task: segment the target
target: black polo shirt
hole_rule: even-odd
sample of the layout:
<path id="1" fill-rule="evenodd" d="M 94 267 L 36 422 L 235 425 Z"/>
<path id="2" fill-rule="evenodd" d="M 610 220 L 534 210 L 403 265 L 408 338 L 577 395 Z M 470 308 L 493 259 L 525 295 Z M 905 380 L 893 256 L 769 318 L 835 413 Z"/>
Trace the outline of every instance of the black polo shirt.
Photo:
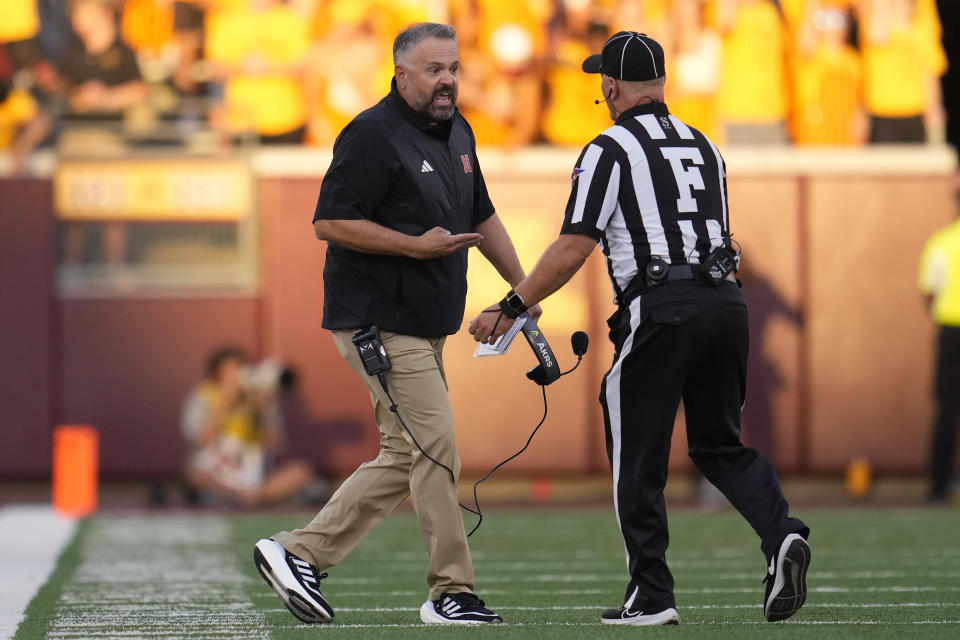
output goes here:
<path id="1" fill-rule="evenodd" d="M 398 94 L 394 82 L 391 92 L 373 107 L 359 114 L 339 135 L 334 145 L 332 162 L 323 180 L 313 220 L 366 219 L 408 235 L 419 235 L 439 225 L 454 234 L 470 232 L 494 212 L 477 159 L 473 130 L 458 111 L 448 122 L 435 126 L 428 125 Z M 462 323 L 466 293 L 467 248 L 445 258 L 422 260 L 404 257 L 362 253 L 328 242 L 324 275 L 324 304 L 322 326 L 328 329 L 351 329 L 375 324 L 384 330 L 411 335 L 430 337 L 455 334 Z"/>
<path id="2" fill-rule="evenodd" d="M 98 54 L 87 53 L 80 39 L 73 39 L 67 46 L 58 64 L 59 72 L 73 88 L 77 87 L 89 81 L 98 81 L 109 87 L 115 87 L 129 82 L 141 80 L 141 76 L 135 53 L 119 37 L 104 51 Z"/>

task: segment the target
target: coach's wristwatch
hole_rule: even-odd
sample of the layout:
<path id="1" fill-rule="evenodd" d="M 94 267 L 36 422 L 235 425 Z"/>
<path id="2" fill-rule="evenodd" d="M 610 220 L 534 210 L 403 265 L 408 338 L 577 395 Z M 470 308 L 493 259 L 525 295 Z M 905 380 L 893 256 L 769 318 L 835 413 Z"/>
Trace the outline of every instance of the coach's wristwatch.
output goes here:
<path id="1" fill-rule="evenodd" d="M 511 289 L 503 299 L 499 302 L 499 306 L 504 315 L 511 319 L 515 319 L 528 310 L 521 296 L 512 289 Z"/>

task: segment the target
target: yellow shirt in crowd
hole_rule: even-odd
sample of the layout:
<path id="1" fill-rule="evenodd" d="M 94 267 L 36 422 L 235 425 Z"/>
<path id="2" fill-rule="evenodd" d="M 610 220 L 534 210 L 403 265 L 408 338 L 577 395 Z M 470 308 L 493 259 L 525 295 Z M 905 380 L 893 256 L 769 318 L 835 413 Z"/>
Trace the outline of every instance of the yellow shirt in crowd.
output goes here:
<path id="1" fill-rule="evenodd" d="M 865 105 L 870 114 L 882 117 L 912 117 L 924 114 L 928 104 L 929 83 L 946 70 L 946 59 L 940 41 L 940 26 L 933 0 L 917 0 L 912 18 L 909 23 L 895 23 L 883 37 L 875 34 L 869 21 L 862 25 L 861 45 L 864 65 Z"/>
<path id="2" fill-rule="evenodd" d="M 275 5 L 260 13 L 244 6 L 214 11 L 207 15 L 207 54 L 212 62 L 242 68 L 252 57 L 258 57 L 266 64 L 290 64 L 304 61 L 310 46 L 309 22 L 287 5 Z M 284 72 L 258 74 L 244 73 L 242 69 L 230 75 L 225 88 L 225 101 L 228 112 L 228 122 L 231 129 L 240 132 L 252 130 L 261 135 L 278 135 L 292 131 L 304 125 L 306 120 L 302 82 L 298 76 Z"/>
<path id="3" fill-rule="evenodd" d="M 932 313 L 936 322 L 943 325 L 960 327 L 960 219 L 950 225 L 934 233 L 926 243 L 921 258 L 919 274 L 919 287 L 923 292 L 934 296 Z"/>
<path id="4" fill-rule="evenodd" d="M 16 90 L 10 92 L 7 99 L 0 104 L 0 149 L 9 148 L 16 139 L 19 129 L 35 116 L 37 109 L 36 102 L 27 92 Z"/>
<path id="5" fill-rule="evenodd" d="M 39 31 L 40 23 L 36 0 L 3 0 L 2 7 L 0 11 L 0 43 L 27 40 L 35 36 Z"/>
<path id="6" fill-rule="evenodd" d="M 723 39 L 722 78 L 719 99 L 720 116 L 723 122 L 741 124 L 773 124 L 784 120 L 788 112 L 786 66 L 787 36 L 783 17 L 772 3 L 764 1 L 744 4 L 739 7 L 734 23 Z"/>

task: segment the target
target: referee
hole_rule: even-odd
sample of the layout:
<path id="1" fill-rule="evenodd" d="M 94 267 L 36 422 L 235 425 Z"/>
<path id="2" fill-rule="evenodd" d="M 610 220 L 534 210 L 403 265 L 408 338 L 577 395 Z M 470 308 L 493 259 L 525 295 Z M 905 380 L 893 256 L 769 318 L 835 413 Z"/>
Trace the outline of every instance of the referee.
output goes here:
<path id="1" fill-rule="evenodd" d="M 744 399 L 748 338 L 747 307 L 733 274 L 739 258 L 731 246 L 724 162 L 711 140 L 670 114 L 664 102 L 664 55 L 660 44 L 643 34 L 621 31 L 606 41 L 601 54 L 585 59 L 583 71 L 601 74 L 601 89 L 614 125 L 592 140 L 583 150 L 572 173 L 572 187 L 560 236 L 544 253 L 533 271 L 501 300 L 471 321 L 470 332 L 481 343 L 498 337 L 510 323 L 499 321 L 501 314 L 512 319 L 567 283 L 599 242 L 605 257 L 619 311 L 608 321 L 616 350 L 613 365 L 603 379 L 600 396 L 614 483 L 614 504 L 625 547 L 629 579 L 622 605 L 601 614 L 603 624 L 658 625 L 678 623 L 672 576 L 665 561 L 668 537 L 663 491 L 666 481 L 672 429 L 680 400 L 684 402 L 689 454 L 699 470 L 727 497 L 759 535 L 768 567 L 762 613 L 770 622 L 788 618 L 802 606 L 806 595 L 805 575 L 810 559 L 807 525 L 791 517 L 775 472 L 767 460 L 740 442 L 740 412 Z"/>

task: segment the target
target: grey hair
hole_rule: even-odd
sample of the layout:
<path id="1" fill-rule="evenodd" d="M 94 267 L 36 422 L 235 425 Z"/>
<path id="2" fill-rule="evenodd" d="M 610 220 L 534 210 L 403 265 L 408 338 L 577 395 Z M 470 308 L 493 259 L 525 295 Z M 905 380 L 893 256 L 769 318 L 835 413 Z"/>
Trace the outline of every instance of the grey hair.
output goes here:
<path id="1" fill-rule="evenodd" d="M 422 22 L 410 25 L 400 32 L 394 40 L 393 49 L 393 57 L 394 65 L 398 64 L 399 58 L 412 49 L 423 40 L 431 37 L 456 41 L 457 37 L 455 29 L 451 25 Z"/>

